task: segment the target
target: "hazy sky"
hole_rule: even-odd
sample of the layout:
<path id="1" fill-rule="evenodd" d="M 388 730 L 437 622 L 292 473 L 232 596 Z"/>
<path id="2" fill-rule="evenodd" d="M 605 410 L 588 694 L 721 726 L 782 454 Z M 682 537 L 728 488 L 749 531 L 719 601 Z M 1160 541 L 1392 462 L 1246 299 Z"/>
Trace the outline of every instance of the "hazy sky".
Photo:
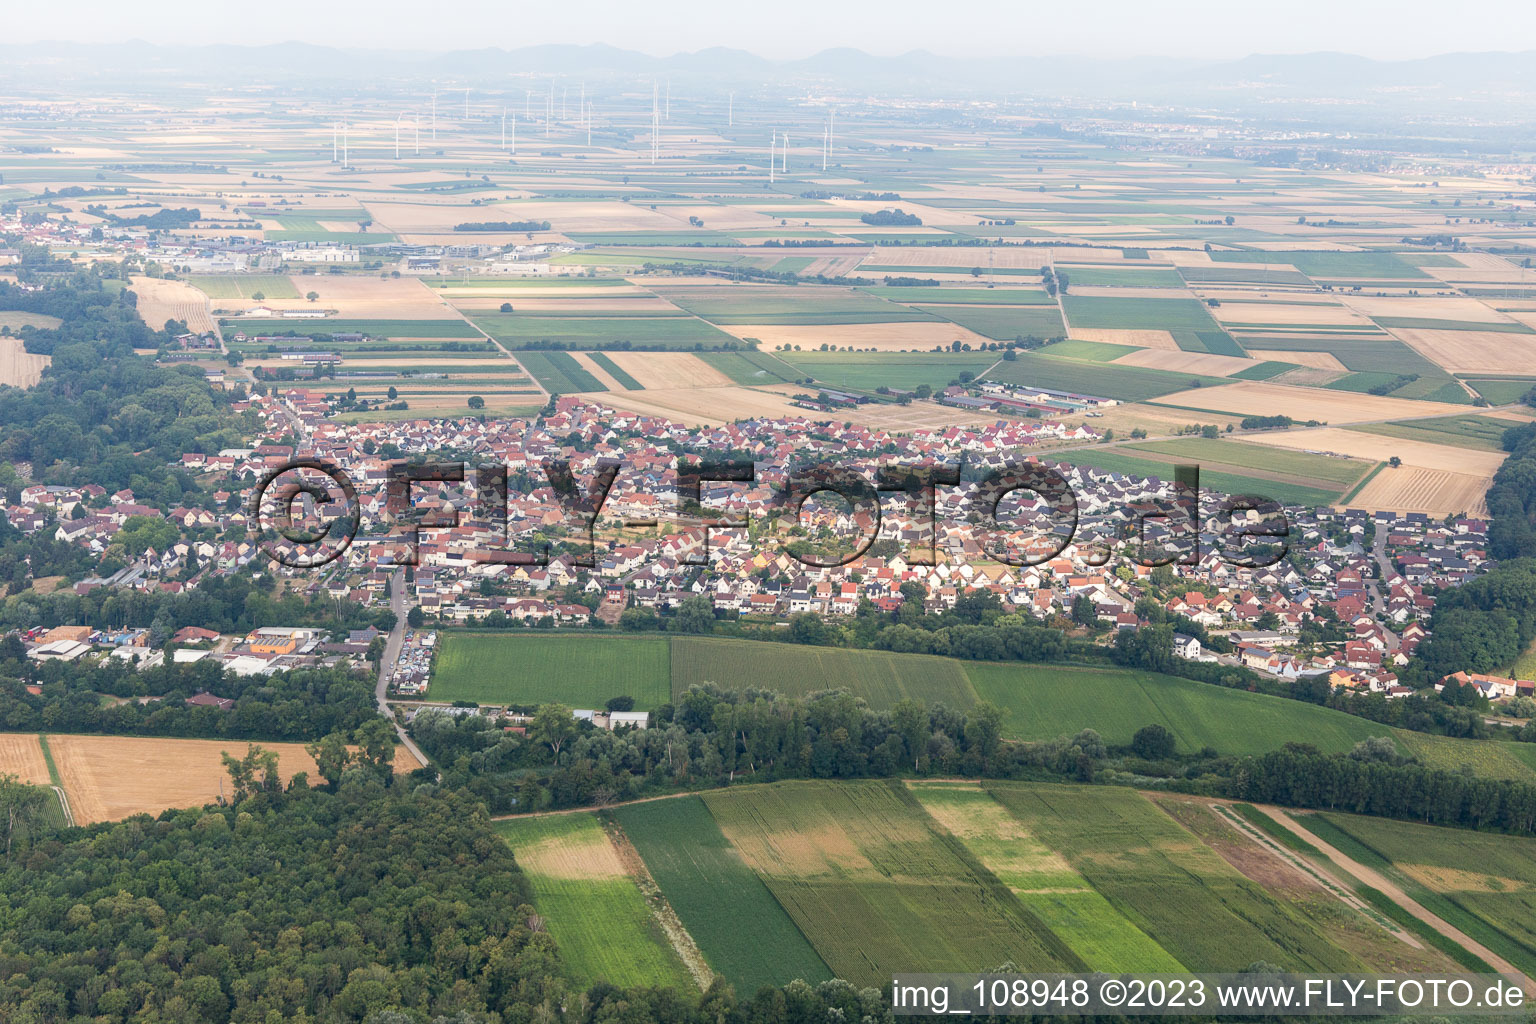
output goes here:
<path id="1" fill-rule="evenodd" d="M 98 43 L 137 38 L 156 43 L 271 43 L 297 40 L 325 45 L 439 50 L 544 43 L 607 43 L 660 56 L 724 44 L 774 58 L 802 57 L 831 46 L 853 46 L 881 55 L 921 49 L 952 56 L 1020 56 L 1053 54 L 1158 55 L 1216 58 L 1333 50 L 1386 59 L 1419 57 L 1454 51 L 1536 50 L 1536 4 L 1524 2 L 1381 0 L 1176 0 L 1160 3 L 1149 0 L 971 0 L 947 3 L 930 0 L 781 0 L 753 5 L 729 0 L 576 0 L 568 3 L 520 0 L 366 0 L 262 0 L 254 4 L 214 0 L 149 0 L 131 5 L 114 0 L 72 0 L 63 8 L 48 4 L 17 4 L 4 15 L 6 43 L 69 39 Z"/>

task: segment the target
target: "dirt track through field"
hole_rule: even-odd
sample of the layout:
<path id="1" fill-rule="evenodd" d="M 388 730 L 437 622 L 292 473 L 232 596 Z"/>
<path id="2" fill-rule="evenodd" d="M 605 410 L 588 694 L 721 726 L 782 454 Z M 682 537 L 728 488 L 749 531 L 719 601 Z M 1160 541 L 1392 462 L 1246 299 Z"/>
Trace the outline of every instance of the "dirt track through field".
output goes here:
<path id="1" fill-rule="evenodd" d="M 1338 867 L 1362 883 L 1381 892 L 1403 909 L 1436 931 L 1485 961 L 1498 972 L 1522 977 L 1526 995 L 1536 995 L 1536 985 L 1511 963 L 1425 908 L 1406 894 L 1398 884 L 1379 872 L 1347 856 L 1306 828 L 1284 809 L 1269 805 L 1255 805 L 1264 813 L 1318 849 Z"/>

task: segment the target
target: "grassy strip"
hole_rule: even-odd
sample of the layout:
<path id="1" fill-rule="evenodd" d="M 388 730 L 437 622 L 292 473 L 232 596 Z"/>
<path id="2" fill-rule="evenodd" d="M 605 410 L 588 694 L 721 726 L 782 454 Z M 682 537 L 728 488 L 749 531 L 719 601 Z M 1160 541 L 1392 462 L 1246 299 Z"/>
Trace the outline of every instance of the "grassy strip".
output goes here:
<path id="1" fill-rule="evenodd" d="M 603 369 L 627 390 L 644 390 L 643 386 L 638 381 L 612 361 L 610 357 L 600 352 L 592 352 L 587 355 L 593 362 Z"/>
<path id="2" fill-rule="evenodd" d="M 48 741 L 48 736 L 39 734 L 38 740 L 49 774 L 51 783 L 62 788 L 62 779 L 52 754 Z"/>
<path id="3" fill-rule="evenodd" d="M 1398 905 L 1383 893 L 1358 881 L 1355 886 L 1355 892 L 1375 909 L 1431 946 L 1470 970 L 1480 973 L 1495 973 L 1492 966 L 1466 949 L 1454 940 L 1442 934 Z"/>
<path id="4" fill-rule="evenodd" d="M 1244 803 L 1231 804 L 1233 810 L 1246 821 L 1290 850 L 1318 857 L 1327 858 L 1320 850 L 1277 821 L 1250 804 Z"/>

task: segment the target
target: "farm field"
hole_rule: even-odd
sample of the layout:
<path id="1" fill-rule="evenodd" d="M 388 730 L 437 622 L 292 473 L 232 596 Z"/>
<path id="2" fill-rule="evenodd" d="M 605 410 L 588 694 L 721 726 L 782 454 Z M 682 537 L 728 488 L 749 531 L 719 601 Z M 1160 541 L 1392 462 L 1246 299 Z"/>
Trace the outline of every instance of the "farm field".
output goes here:
<path id="1" fill-rule="evenodd" d="M 1297 970 L 1332 971 L 1360 970 L 1363 966 L 1352 954 L 1329 941 L 1307 919 L 1251 882 L 1141 794 L 1121 788 L 987 782 L 982 785 L 1031 835 L 1057 854 L 1117 910 L 1187 969 L 1194 971 L 1236 971 L 1261 958 Z"/>
<path id="2" fill-rule="evenodd" d="M 249 335 L 279 335 L 291 332 L 300 335 L 344 333 L 360 333 L 374 339 L 472 339 L 483 342 L 483 336 L 471 325 L 458 318 L 406 319 L 283 318 L 273 317 L 239 318 L 229 318 L 226 330 L 230 332 L 241 331 Z"/>
<path id="3" fill-rule="evenodd" d="M 874 782 L 840 784 L 788 782 L 779 785 L 710 792 L 703 798 L 722 831 L 747 863 L 758 874 L 834 973 L 858 985 L 879 984 L 895 970 L 961 971 L 990 969 L 1007 960 L 1042 970 L 1072 970 L 1082 963 L 1003 884 L 968 856 L 953 838 L 936 831 L 918 803 L 897 784 Z"/>
<path id="4" fill-rule="evenodd" d="M 37 384 L 43 372 L 51 363 L 51 356 L 27 352 L 23 340 L 18 337 L 0 337 L 0 384 L 22 388 L 31 387 Z"/>
<path id="5" fill-rule="evenodd" d="M 1061 338 L 1067 334 L 1058 309 L 1053 305 L 1029 306 L 930 305 L 917 308 L 945 319 L 987 338 L 1002 341 L 1011 341 L 1021 337 L 1035 337 L 1043 339 Z"/>
<path id="6" fill-rule="evenodd" d="M 764 688 L 792 695 L 845 687 L 875 708 L 888 708 L 901 699 L 912 697 L 957 708 L 969 707 L 976 699 L 961 662 L 934 656 L 831 648 L 741 640 L 678 637 L 672 640 L 672 682 L 674 698 L 696 684 L 713 683 L 725 689 Z"/>
<path id="7" fill-rule="evenodd" d="M 782 361 L 831 387 L 871 392 L 882 386 L 908 390 L 927 383 L 936 393 L 965 373 L 980 377 L 990 367 L 999 362 L 999 356 L 991 353 L 866 353 L 799 352 L 782 354 Z"/>
<path id="8" fill-rule="evenodd" d="M 163 329 L 168 321 L 178 321 L 185 324 L 189 330 L 199 332 L 213 331 L 216 325 L 211 315 L 208 298 L 193 286 L 181 281 L 147 277 L 133 277 L 129 285 L 138 297 L 138 312 L 150 328 L 157 331 Z"/>
<path id="9" fill-rule="evenodd" d="M 1130 450 L 1159 454 L 1202 465 L 1213 464 L 1231 467 L 1233 472 L 1240 472 L 1247 467 L 1262 467 L 1264 471 L 1312 479 L 1322 483 L 1346 487 L 1360 479 L 1373 465 L 1373 461 L 1315 455 L 1304 451 L 1279 452 L 1241 440 L 1194 438 L 1132 444 Z"/>
<path id="10" fill-rule="evenodd" d="M 1200 411 L 1221 412 L 1243 416 L 1287 415 L 1299 422 L 1311 420 L 1334 424 L 1458 414 L 1467 411 L 1452 404 L 1353 393 L 1345 401 L 1324 391 L 1259 381 L 1244 381 L 1156 395 L 1159 404 Z"/>
<path id="11" fill-rule="evenodd" d="M 634 696 L 638 710 L 650 710 L 671 699 L 669 639 L 662 637 L 570 635 L 531 635 L 527 633 L 473 633 L 445 632 L 429 692 L 432 700 L 470 700 L 487 704 L 534 704 L 557 701 L 579 708 L 600 708 L 610 697 Z"/>
<path id="12" fill-rule="evenodd" d="M 1429 276 L 1394 253 L 1309 251 L 1221 251 L 1209 253 L 1210 259 L 1218 264 L 1245 263 L 1289 266 L 1310 278 L 1371 280 L 1380 279 L 1403 280 L 1425 279 Z"/>
<path id="13" fill-rule="evenodd" d="M 239 757 L 247 753 L 248 741 L 93 735 L 50 734 L 48 744 L 78 825 L 119 819 L 140 813 L 156 814 L 168 808 L 201 806 L 218 800 L 228 780 L 220 759 L 223 752 Z M 254 744 L 278 755 L 279 771 L 285 782 L 300 771 L 317 780 L 315 763 L 301 743 L 263 742 Z M 403 747 L 397 749 L 395 771 L 408 772 L 419 766 Z M 125 765 L 134 765 L 134 771 L 123 771 Z"/>
<path id="14" fill-rule="evenodd" d="M 1182 973 L 1183 966 L 1117 910 L 1058 855 L 1043 844 L 976 783 L 912 782 L 907 785 L 927 813 L 953 836 L 1035 914 L 1093 970 L 1157 973 Z"/>
<path id="15" fill-rule="evenodd" d="M 1193 753 L 1209 746 L 1226 755 L 1255 754 L 1274 749 L 1290 740 L 1311 743 L 1328 752 L 1344 752 L 1369 735 L 1391 735 L 1386 726 L 1302 702 L 1223 688 L 1191 680 L 1128 669 L 1013 663 L 962 662 L 964 673 L 978 697 L 1010 710 L 1002 725 L 1005 734 L 1023 740 L 1042 740 L 1074 735 L 1083 728 L 1095 728 L 1108 744 L 1127 745 L 1136 731 L 1147 724 L 1162 724 L 1174 734 L 1180 750 Z"/>
<path id="16" fill-rule="evenodd" d="M 227 275 L 191 275 L 186 278 L 187 282 L 214 300 L 231 299 L 254 300 L 257 293 L 271 300 L 290 299 L 301 299 L 302 295 L 288 276 L 276 274 L 231 274 Z"/>
<path id="17" fill-rule="evenodd" d="M 497 823 L 497 831 L 509 845 L 533 889 L 535 907 L 558 946 L 562 965 L 572 980 L 584 988 L 601 981 L 620 986 L 666 985 L 685 991 L 696 987 L 598 819 L 590 813 L 514 819 Z"/>
<path id="18" fill-rule="evenodd" d="M 539 383 L 544 390 L 552 394 L 562 394 L 607 391 L 604 385 L 590 372 L 582 367 L 570 353 L 555 351 L 523 350 L 518 353 L 518 360 L 523 366 Z"/>
<path id="19" fill-rule="evenodd" d="M 551 316 L 493 313 L 471 314 L 472 322 L 509 349 L 542 348 L 553 342 L 574 349 L 650 348 L 659 349 L 718 349 L 740 347 L 735 338 L 704 321 L 692 317 L 670 316 L 625 317 Z"/>
<path id="20" fill-rule="evenodd" d="M 1062 298 L 1068 321 L 1073 328 L 1148 329 L 1175 331 L 1214 331 L 1218 328 L 1204 304 L 1194 298 L 1127 298 L 1068 295 Z"/>
<path id="21" fill-rule="evenodd" d="M 1327 504 L 1339 498 L 1344 489 L 1340 486 L 1322 487 L 1296 477 L 1259 470 L 1228 472 L 1202 468 L 1200 479 L 1202 491 L 1218 491 L 1231 495 L 1254 494 L 1283 503 L 1296 504 Z M 1080 448 L 1045 455 L 1050 460 L 1143 478 L 1155 477 L 1164 480 L 1173 480 L 1176 466 L 1189 462 L 1184 458 L 1139 451 L 1129 446 Z"/>
<path id="22" fill-rule="evenodd" d="M 1297 821 L 1360 863 L 1383 873 L 1424 907 L 1530 976 L 1536 972 L 1536 845 L 1528 839 L 1339 813 L 1298 814 Z"/>
<path id="23" fill-rule="evenodd" d="M 50 774 L 38 736 L 34 734 L 18 733 L 0 734 L 0 775 L 14 775 L 25 784 L 44 786 L 50 784 Z"/>
<path id="24" fill-rule="evenodd" d="M 1516 424 L 1512 421 L 1490 416 L 1469 415 L 1465 416 L 1441 417 L 1395 423 L 1367 424 L 1349 428 L 1362 432 L 1438 445 L 1460 447 L 1501 453 L 1500 440 L 1504 432 Z"/>
<path id="25" fill-rule="evenodd" d="M 1154 369 L 1065 359 L 1031 352 L 1020 352 L 1016 360 L 1001 362 L 987 374 L 988 379 L 1008 383 L 1042 387 L 1133 402 L 1175 395 L 1195 383 L 1220 384 L 1222 378 L 1209 378 Z M 1221 390 L 1216 388 L 1203 388 L 1203 392 Z"/>
<path id="26" fill-rule="evenodd" d="M 774 896 L 728 841 L 700 797 L 690 796 L 618 807 L 612 812 L 668 901 L 714 971 L 724 976 L 740 992 L 755 992 L 761 985 L 780 984 L 799 978 L 815 984 L 833 975 Z"/>

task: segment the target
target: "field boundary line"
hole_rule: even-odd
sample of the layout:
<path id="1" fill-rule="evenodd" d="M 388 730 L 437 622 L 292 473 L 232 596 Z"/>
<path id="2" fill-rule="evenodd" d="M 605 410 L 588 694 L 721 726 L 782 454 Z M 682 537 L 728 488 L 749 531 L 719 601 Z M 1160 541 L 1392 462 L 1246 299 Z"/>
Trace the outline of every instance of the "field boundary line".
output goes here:
<path id="1" fill-rule="evenodd" d="M 715 977 L 700 948 L 685 927 L 641 856 L 617 820 L 608 814 L 599 814 L 598 821 L 630 877 L 636 884 L 644 901 L 675 952 L 701 991 L 707 990 Z"/>
<path id="2" fill-rule="evenodd" d="M 1308 829 L 1283 808 L 1274 805 L 1254 803 L 1254 807 L 1316 848 L 1342 871 L 1353 877 L 1358 882 L 1380 891 L 1405 911 L 1491 965 L 1497 972 L 1510 974 L 1522 978 L 1524 990 L 1530 995 L 1536 995 L 1536 984 L 1509 961 L 1426 908 L 1411 897 L 1392 879 L 1348 856 Z"/>
<path id="3" fill-rule="evenodd" d="M 1298 853 L 1288 849 L 1233 811 L 1228 803 L 1213 802 L 1206 805 L 1211 812 L 1256 843 L 1317 882 L 1329 894 L 1414 948 L 1424 950 L 1424 946 L 1417 938 L 1377 912 L 1363 899 L 1319 865 L 1313 863 Z"/>

